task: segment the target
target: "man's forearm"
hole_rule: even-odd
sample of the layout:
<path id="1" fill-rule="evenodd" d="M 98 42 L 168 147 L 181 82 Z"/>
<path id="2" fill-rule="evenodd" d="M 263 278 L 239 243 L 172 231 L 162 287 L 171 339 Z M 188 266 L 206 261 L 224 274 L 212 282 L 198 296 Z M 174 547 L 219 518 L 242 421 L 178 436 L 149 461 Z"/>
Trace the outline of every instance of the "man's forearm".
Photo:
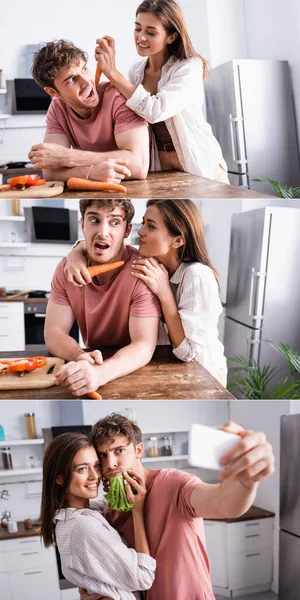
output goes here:
<path id="1" fill-rule="evenodd" d="M 131 173 L 131 178 L 141 179 L 147 177 L 148 165 L 143 159 L 142 155 L 130 150 L 119 150 L 108 152 L 92 152 L 73 149 L 66 149 L 65 157 L 61 162 L 62 168 L 56 169 L 43 169 L 44 176 L 48 180 L 59 180 L 66 181 L 71 177 L 86 178 L 91 165 L 98 165 L 111 158 L 126 160 L 128 168 Z M 97 180 L 96 171 L 92 169 L 89 178 Z"/>
<path id="2" fill-rule="evenodd" d="M 76 361 L 78 356 L 83 353 L 83 351 L 78 344 L 75 339 L 67 334 L 60 331 L 56 332 L 52 330 L 50 335 L 45 332 L 45 340 L 48 351 L 55 356 L 62 358 L 68 361 Z"/>
<path id="3" fill-rule="evenodd" d="M 101 371 L 101 375 L 102 385 L 118 378 L 126 375 L 146 365 L 151 359 L 155 348 L 150 346 L 146 342 L 140 341 L 136 341 L 117 351 L 115 355 L 105 361 L 99 368 Z"/>
<path id="4" fill-rule="evenodd" d="M 258 485 L 258 483 L 254 483 L 251 485 L 250 483 L 244 484 L 243 480 L 230 480 L 228 479 L 220 484 L 219 489 L 219 493 L 218 504 L 224 516 L 230 518 L 237 517 L 245 513 L 251 506 L 255 498 Z"/>

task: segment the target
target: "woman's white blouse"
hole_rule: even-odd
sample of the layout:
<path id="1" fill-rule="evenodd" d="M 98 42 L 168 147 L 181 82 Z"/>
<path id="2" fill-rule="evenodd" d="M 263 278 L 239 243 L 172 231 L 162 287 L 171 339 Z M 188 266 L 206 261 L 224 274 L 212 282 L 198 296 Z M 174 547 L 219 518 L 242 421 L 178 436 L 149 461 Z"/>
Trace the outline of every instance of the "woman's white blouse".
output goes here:
<path id="1" fill-rule="evenodd" d="M 129 72 L 129 80 L 137 87 L 133 94 L 125 103 L 128 107 L 151 123 L 165 121 L 182 167 L 188 173 L 213 179 L 217 178 L 220 164 L 227 172 L 227 167 L 219 144 L 213 135 L 211 127 L 206 121 L 202 112 L 204 100 L 203 71 L 203 64 L 201 59 L 193 58 L 181 60 L 172 55 L 162 69 L 161 78 L 158 84 L 158 91 L 155 96 L 146 91 L 142 84 L 147 58 L 133 65 Z M 152 136 L 151 170 L 155 171 L 160 170 L 160 164 L 154 136 Z"/>
<path id="2" fill-rule="evenodd" d="M 198 262 L 192 263 L 181 263 L 171 278 L 170 283 L 175 298 L 185 335 L 184 340 L 173 352 L 178 359 L 188 362 L 194 359 L 207 369 L 212 375 L 226 387 L 227 377 L 226 359 L 224 355 L 224 348 L 218 337 L 218 319 L 222 311 L 222 307 L 219 296 L 218 287 L 214 274 L 211 268 Z M 160 344 L 166 343 L 167 328 L 164 324 L 164 333 L 160 327 L 159 340 Z"/>
<path id="3" fill-rule="evenodd" d="M 97 593 L 102 594 L 114 600 L 135 600 L 140 595 L 131 593 L 136 590 L 145 590 L 150 588 L 154 580 L 155 575 L 156 561 L 151 557 L 145 554 L 137 553 L 132 549 L 127 547 L 115 529 L 111 527 L 99 510 L 99 504 L 91 503 L 89 509 L 79 509 L 69 508 L 58 511 L 55 516 L 56 530 L 56 540 L 61 560 L 63 575 L 71 582 L 78 586 L 85 588 L 90 594 Z"/>

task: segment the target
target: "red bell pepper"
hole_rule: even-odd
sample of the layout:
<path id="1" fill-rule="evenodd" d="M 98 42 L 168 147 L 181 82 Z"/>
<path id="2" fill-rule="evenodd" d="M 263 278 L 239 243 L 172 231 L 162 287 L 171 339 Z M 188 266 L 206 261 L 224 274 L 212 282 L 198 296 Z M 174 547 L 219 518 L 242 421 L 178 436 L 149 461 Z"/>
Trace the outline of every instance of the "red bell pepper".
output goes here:
<path id="1" fill-rule="evenodd" d="M 14 178 L 9 179 L 9 184 L 11 188 L 15 188 L 19 189 L 24 190 L 29 187 L 36 185 L 39 179 L 38 173 L 33 175 L 29 175 L 13 177 Z"/>

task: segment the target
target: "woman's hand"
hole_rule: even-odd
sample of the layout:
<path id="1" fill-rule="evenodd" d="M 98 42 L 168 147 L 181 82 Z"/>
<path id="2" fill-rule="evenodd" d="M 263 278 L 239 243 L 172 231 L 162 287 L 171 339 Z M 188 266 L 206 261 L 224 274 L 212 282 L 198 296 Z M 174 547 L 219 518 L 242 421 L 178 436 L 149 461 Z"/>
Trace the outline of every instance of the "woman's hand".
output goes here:
<path id="1" fill-rule="evenodd" d="M 109 36 L 105 36 L 102 38 L 98 38 L 96 41 L 97 45 L 95 49 L 95 58 L 97 62 L 102 73 L 109 79 L 114 73 L 116 71 L 115 58 L 116 53 L 115 48 L 115 39 Z"/>
<path id="2" fill-rule="evenodd" d="M 68 282 L 73 283 L 77 287 L 91 283 L 92 279 L 87 268 L 86 260 L 83 253 L 86 249 L 85 241 L 81 241 L 67 256 L 67 260 L 64 269 L 65 274 L 67 278 Z"/>
<path id="3" fill-rule="evenodd" d="M 128 472 L 123 472 L 123 476 L 125 480 L 125 486 L 127 497 L 129 502 L 134 505 L 133 511 L 137 513 L 142 513 L 143 511 L 146 494 L 147 494 L 145 478 L 144 476 L 131 469 L 128 469 Z M 137 492 L 137 494 L 134 494 L 131 488 L 131 485 Z"/>
<path id="4" fill-rule="evenodd" d="M 148 258 L 141 258 L 133 261 L 132 267 L 136 270 L 130 273 L 132 276 L 145 282 L 146 284 L 153 293 L 157 295 L 160 300 L 170 295 L 170 293 L 173 295 L 169 282 L 169 275 L 164 265 L 158 263 L 156 259 L 152 257 Z"/>

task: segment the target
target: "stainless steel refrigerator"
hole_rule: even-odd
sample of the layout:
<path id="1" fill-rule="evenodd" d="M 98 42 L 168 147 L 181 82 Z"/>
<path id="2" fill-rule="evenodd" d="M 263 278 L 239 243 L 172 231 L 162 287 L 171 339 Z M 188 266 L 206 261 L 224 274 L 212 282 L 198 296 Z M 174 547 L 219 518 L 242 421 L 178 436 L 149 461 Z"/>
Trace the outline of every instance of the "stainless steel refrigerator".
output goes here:
<path id="1" fill-rule="evenodd" d="M 300 208 L 278 207 L 267 207 L 239 213 L 232 216 L 229 264 L 228 273 L 224 338 L 225 354 L 227 358 L 237 355 L 241 355 L 248 360 L 255 359 L 260 366 L 270 364 L 278 369 L 280 376 L 288 375 L 289 371 L 287 361 L 268 344 L 264 340 L 280 341 L 300 350 L 300 270 L 299 266 L 300 252 Z"/>
<path id="2" fill-rule="evenodd" d="M 207 83 L 205 88 L 206 98 L 207 120 L 211 124 L 213 132 L 220 144 L 228 167 L 230 183 L 270 194 L 270 187 L 252 180 L 256 178 L 271 178 L 293 187 L 300 186 L 300 172 L 296 122 L 289 65 L 287 61 L 243 59 L 227 62 L 211 70 L 211 81 Z"/>
<path id="3" fill-rule="evenodd" d="M 300 481 L 299 474 L 300 452 L 300 414 L 281 416 L 280 472 L 280 526 L 279 559 L 279 600 L 299 600 L 300 596 Z"/>

